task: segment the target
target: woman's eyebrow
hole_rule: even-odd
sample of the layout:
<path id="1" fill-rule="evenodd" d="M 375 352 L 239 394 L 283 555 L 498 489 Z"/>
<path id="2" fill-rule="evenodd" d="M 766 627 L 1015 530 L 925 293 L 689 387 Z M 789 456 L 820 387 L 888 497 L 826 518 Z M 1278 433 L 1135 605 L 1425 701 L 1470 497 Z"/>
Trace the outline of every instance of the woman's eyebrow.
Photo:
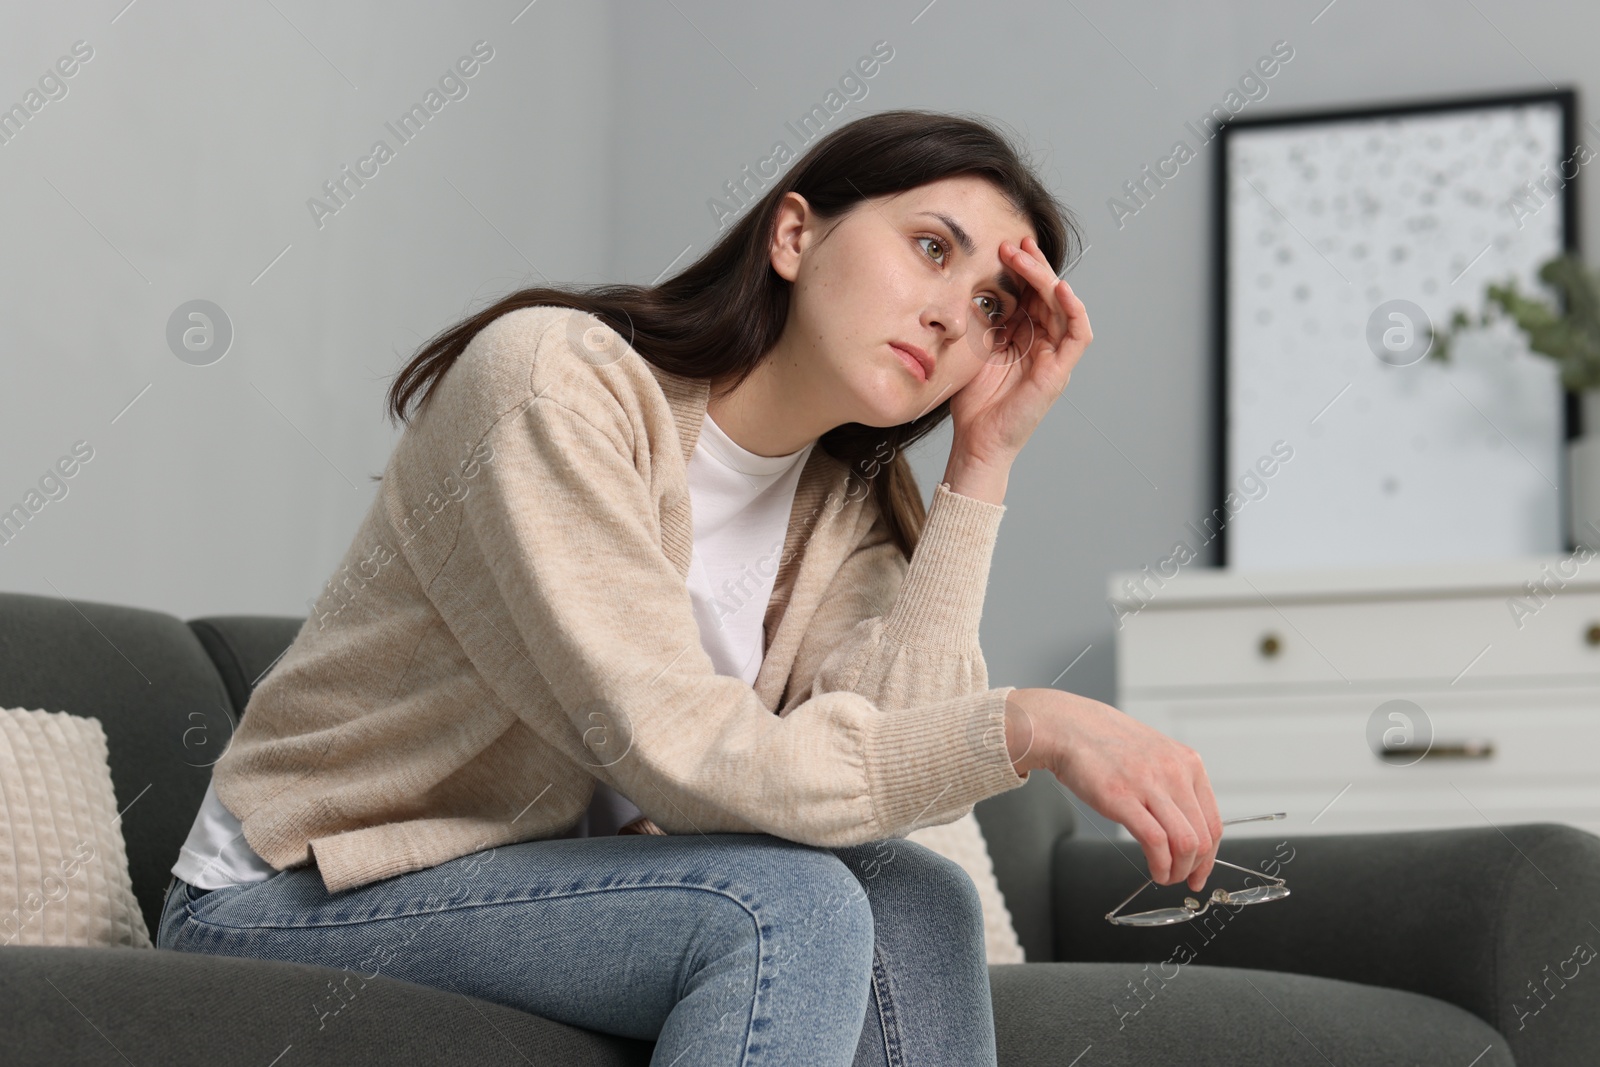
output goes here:
<path id="1" fill-rule="evenodd" d="M 976 246 L 971 237 L 956 220 L 943 212 L 923 211 L 915 214 L 937 218 L 949 229 L 963 253 L 970 256 L 975 253 Z M 1022 288 L 1014 277 L 1008 272 L 1001 272 L 990 279 L 998 288 L 1020 302 L 1023 295 Z"/>

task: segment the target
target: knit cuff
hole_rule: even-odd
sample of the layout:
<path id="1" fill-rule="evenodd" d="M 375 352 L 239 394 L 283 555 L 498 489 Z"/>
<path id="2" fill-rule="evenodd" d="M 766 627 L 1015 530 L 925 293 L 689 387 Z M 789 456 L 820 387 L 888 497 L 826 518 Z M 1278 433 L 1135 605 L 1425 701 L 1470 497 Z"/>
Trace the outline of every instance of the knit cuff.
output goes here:
<path id="1" fill-rule="evenodd" d="M 1006 686 L 912 709 L 906 714 L 880 716 L 871 720 L 874 728 L 865 759 L 878 827 L 884 836 L 901 836 L 921 827 L 951 822 L 979 801 L 1025 784 L 1028 776 L 1019 774 L 1011 761 L 1005 735 L 1007 698 L 1015 687 Z"/>
<path id="2" fill-rule="evenodd" d="M 953 492 L 943 482 L 936 487 L 926 522 L 898 596 L 885 624 L 885 636 L 903 645 L 938 651 L 964 651 L 978 645 L 980 623 L 992 555 L 1005 507 Z"/>

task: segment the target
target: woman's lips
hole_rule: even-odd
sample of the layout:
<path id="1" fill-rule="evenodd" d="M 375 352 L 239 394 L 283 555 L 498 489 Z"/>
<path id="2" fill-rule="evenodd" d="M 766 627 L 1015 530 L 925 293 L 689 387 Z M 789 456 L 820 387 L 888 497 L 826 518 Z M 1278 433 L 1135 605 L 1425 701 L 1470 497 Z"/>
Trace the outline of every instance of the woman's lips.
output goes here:
<path id="1" fill-rule="evenodd" d="M 928 380 L 926 369 L 919 360 L 907 351 L 891 343 L 890 348 L 920 381 L 926 382 Z"/>

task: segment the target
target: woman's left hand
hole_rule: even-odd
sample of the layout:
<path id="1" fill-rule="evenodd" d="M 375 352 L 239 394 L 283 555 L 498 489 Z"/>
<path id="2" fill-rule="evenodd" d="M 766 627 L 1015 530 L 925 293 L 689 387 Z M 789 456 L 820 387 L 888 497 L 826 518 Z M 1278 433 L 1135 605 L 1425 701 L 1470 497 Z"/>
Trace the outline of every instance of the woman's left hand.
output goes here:
<path id="1" fill-rule="evenodd" d="M 989 354 L 978 374 L 950 400 L 954 447 L 983 462 L 996 465 L 1010 464 L 1069 380 L 1072 371 L 1092 337 L 1087 311 L 1066 281 L 1057 278 L 1033 237 L 1026 237 L 1021 248 L 1007 241 L 1000 244 L 1001 261 L 1020 273 L 1030 288 L 1006 326 L 1007 347 Z"/>

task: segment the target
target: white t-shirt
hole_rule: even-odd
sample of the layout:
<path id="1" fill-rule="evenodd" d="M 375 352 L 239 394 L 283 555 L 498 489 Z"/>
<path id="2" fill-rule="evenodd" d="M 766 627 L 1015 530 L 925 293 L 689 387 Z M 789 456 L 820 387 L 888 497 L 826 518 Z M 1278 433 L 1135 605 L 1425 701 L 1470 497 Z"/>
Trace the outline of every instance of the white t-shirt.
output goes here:
<path id="1" fill-rule="evenodd" d="M 765 654 L 763 621 L 781 558 L 799 476 L 816 441 L 787 456 L 765 457 L 745 450 L 728 437 L 708 414 L 687 468 L 693 526 L 693 550 L 687 582 L 701 641 L 718 674 L 738 677 L 753 685 Z M 210 890 L 268 878 L 278 872 L 247 845 L 237 820 L 208 785 L 200 810 L 172 872 L 190 884 Z M 642 814 L 636 806 L 603 782 L 598 781 L 588 810 L 564 838 L 610 835 Z"/>

